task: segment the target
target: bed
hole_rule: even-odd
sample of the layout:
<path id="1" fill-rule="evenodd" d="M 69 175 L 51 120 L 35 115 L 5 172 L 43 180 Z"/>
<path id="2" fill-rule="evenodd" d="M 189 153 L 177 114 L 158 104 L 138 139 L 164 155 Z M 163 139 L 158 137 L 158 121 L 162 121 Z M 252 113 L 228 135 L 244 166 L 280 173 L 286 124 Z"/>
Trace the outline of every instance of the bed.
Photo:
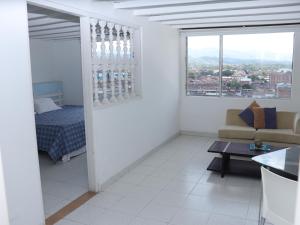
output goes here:
<path id="1" fill-rule="evenodd" d="M 34 99 L 49 97 L 53 99 L 56 104 L 61 106 L 61 109 L 37 114 L 35 114 L 36 130 L 38 150 L 41 151 L 47 152 L 51 159 L 56 162 L 60 160 L 65 161 L 69 160 L 72 157 L 85 152 L 85 147 L 86 143 L 85 136 L 84 111 L 82 106 L 62 105 L 63 97 L 62 86 L 60 82 L 50 82 L 46 83 L 38 83 L 34 84 Z"/>

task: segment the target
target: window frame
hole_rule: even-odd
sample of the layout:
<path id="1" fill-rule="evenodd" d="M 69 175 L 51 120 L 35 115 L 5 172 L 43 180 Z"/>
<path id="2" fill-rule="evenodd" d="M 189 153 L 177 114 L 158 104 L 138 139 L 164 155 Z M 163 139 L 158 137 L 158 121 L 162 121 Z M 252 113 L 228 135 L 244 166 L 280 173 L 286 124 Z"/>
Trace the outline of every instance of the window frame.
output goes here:
<path id="1" fill-rule="evenodd" d="M 185 97 L 197 97 L 216 98 L 251 99 L 255 99 L 255 97 L 224 96 L 222 94 L 222 76 L 221 76 L 223 68 L 223 36 L 226 35 L 252 34 L 275 33 L 294 32 L 293 41 L 293 47 L 292 72 L 292 76 L 291 93 L 290 97 L 286 98 L 275 97 L 273 98 L 262 97 L 258 99 L 283 100 L 288 100 L 292 99 L 293 95 L 293 84 L 295 71 L 295 56 L 296 48 L 295 50 L 297 32 L 300 32 L 300 25 L 287 25 L 283 26 L 268 26 L 250 27 L 228 28 L 207 29 L 195 30 L 180 30 L 181 42 L 181 53 L 182 57 L 181 64 L 181 74 L 186 74 L 180 77 L 185 79 L 182 81 L 184 90 L 183 91 Z M 188 67 L 188 37 L 195 36 L 214 36 L 218 35 L 220 40 L 219 47 L 219 83 L 220 87 L 219 94 L 215 96 L 204 96 L 188 95 L 187 83 Z"/>

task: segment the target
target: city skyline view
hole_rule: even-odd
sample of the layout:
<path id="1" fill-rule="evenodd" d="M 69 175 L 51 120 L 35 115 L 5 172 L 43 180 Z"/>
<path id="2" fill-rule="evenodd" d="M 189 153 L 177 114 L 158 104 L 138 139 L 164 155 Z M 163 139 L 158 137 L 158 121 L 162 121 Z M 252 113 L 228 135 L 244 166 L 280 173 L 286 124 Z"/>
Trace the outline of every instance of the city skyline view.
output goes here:
<path id="1" fill-rule="evenodd" d="M 265 98 L 289 98 L 291 95 L 292 73 L 293 49 L 293 43 L 294 33 L 290 32 L 285 33 L 245 34 L 224 35 L 222 39 L 219 35 L 209 36 L 194 36 L 188 37 L 188 63 L 187 86 L 187 95 L 219 96 L 220 92 L 224 96 L 244 97 Z M 220 64 L 221 61 L 222 75 L 220 79 Z M 220 48 L 220 41 L 223 47 L 223 53 Z M 221 78 L 223 83 L 220 88 L 220 80 Z M 221 60 L 218 58 L 222 56 Z"/>

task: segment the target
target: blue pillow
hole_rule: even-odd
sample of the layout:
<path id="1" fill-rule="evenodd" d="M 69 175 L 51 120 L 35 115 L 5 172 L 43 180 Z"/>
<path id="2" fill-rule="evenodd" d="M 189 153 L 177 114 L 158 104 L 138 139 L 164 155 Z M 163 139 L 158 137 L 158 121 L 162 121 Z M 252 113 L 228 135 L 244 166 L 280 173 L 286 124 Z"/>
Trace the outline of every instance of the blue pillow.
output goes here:
<path id="1" fill-rule="evenodd" d="M 264 108 L 265 120 L 265 129 L 277 129 L 277 117 L 276 108 Z"/>
<path id="2" fill-rule="evenodd" d="M 247 126 L 254 127 L 254 114 L 250 107 L 248 107 L 239 114 L 239 117 L 249 125 Z"/>

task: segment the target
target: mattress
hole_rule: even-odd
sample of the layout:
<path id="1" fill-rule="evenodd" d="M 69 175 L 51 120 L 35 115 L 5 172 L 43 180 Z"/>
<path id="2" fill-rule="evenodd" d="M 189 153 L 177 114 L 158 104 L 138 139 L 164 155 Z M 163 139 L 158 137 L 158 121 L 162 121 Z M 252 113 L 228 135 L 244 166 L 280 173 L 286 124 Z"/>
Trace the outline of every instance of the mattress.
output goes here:
<path id="1" fill-rule="evenodd" d="M 62 156 L 69 154 L 81 148 L 86 145 L 85 135 L 84 112 L 82 106 L 65 106 L 61 109 L 57 110 L 35 115 L 37 142 L 39 151 L 46 151 L 52 160 L 56 161 L 61 160 Z"/>

